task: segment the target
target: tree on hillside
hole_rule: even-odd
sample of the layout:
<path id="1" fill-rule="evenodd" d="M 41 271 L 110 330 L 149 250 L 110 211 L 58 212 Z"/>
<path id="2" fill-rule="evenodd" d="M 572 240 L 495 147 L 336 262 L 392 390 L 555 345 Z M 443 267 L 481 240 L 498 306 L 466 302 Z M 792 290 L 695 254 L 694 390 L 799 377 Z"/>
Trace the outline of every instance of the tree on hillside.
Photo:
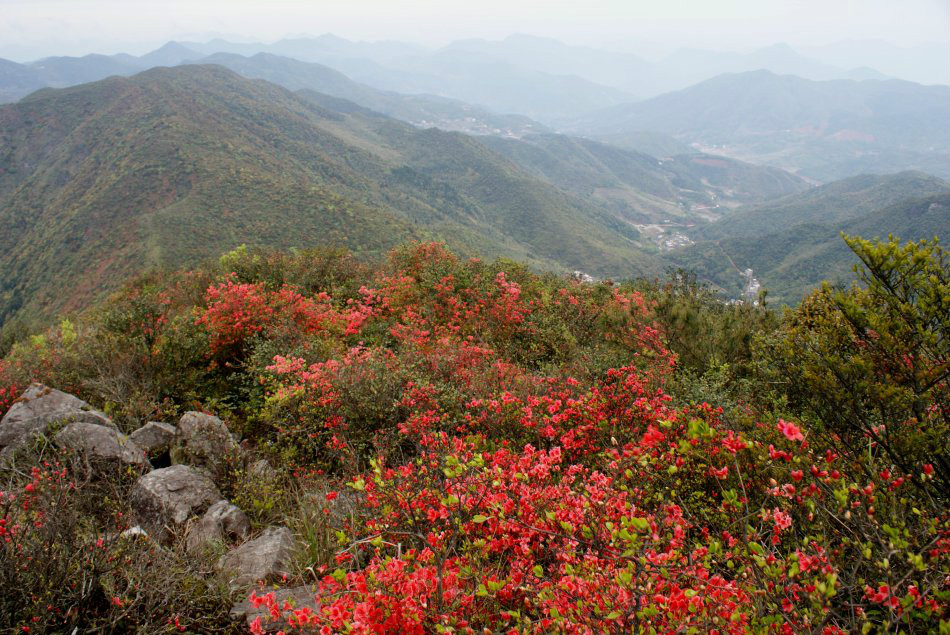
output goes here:
<path id="1" fill-rule="evenodd" d="M 950 261 L 936 239 L 902 245 L 895 237 L 880 243 L 849 236 L 843 237 L 862 263 L 855 267 L 859 282 L 845 291 L 825 286 L 808 297 L 791 315 L 782 331 L 772 342 L 775 363 L 770 369 L 774 380 L 782 384 L 791 404 L 827 431 L 839 437 L 842 445 L 854 453 L 880 453 L 905 473 L 918 474 L 924 468 L 935 471 L 936 492 L 950 492 L 950 458 L 946 441 L 950 432 Z"/>

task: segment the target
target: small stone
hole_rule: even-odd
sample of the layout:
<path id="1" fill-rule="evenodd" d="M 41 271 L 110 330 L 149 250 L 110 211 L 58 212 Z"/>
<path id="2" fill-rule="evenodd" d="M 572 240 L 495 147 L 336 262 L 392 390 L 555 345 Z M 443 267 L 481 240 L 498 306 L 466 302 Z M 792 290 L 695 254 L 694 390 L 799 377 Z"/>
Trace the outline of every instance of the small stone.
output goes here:
<path id="1" fill-rule="evenodd" d="M 133 539 L 137 538 L 148 539 L 149 537 L 148 533 L 143 529 L 137 525 L 123 531 L 120 535 L 121 538 L 126 539 Z"/>
<path id="2" fill-rule="evenodd" d="M 288 573 L 287 568 L 295 547 L 293 536 L 287 527 L 269 527 L 257 538 L 232 549 L 219 560 L 218 568 L 227 578 L 231 586 L 237 588 L 250 588 L 260 581 L 265 581 L 280 577 Z"/>
<path id="3" fill-rule="evenodd" d="M 221 500 L 211 506 L 199 520 L 189 529 L 186 539 L 186 549 L 190 552 L 197 552 L 214 543 L 224 543 L 230 540 L 245 540 L 250 532 L 250 523 L 247 517 L 240 508 L 226 500 Z"/>
<path id="4" fill-rule="evenodd" d="M 266 459 L 260 459 L 250 464 L 247 469 L 247 475 L 253 478 L 267 483 L 272 482 L 277 479 L 277 472 Z"/>

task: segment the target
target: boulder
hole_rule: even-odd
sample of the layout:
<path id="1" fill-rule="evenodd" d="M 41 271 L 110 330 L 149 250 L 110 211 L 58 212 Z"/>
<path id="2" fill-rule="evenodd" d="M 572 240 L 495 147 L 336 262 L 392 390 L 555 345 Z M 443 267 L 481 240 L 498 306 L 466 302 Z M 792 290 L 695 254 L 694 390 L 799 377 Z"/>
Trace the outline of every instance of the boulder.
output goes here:
<path id="1" fill-rule="evenodd" d="M 109 416 L 99 410 L 83 410 L 70 412 L 66 414 L 61 418 L 56 419 L 56 423 L 63 423 L 80 422 L 94 424 L 104 426 L 118 431 L 118 428 Z"/>
<path id="2" fill-rule="evenodd" d="M 233 549 L 220 558 L 217 566 L 219 570 L 228 580 L 231 586 L 237 588 L 251 588 L 260 581 L 265 581 L 279 577 L 288 573 L 287 568 L 295 547 L 295 543 L 291 531 L 285 527 L 269 527 L 260 536 Z"/>
<path id="3" fill-rule="evenodd" d="M 134 442 L 111 427 L 83 421 L 77 421 L 67 425 L 55 435 L 55 441 L 62 447 L 70 448 L 81 452 L 90 457 L 107 460 L 115 460 L 128 464 L 147 466 L 148 462 L 143 451 Z"/>
<path id="4" fill-rule="evenodd" d="M 230 615 L 233 620 L 245 619 L 248 625 L 260 618 L 260 625 L 264 631 L 269 633 L 285 629 L 289 630 L 290 625 L 285 620 L 275 620 L 266 606 L 255 606 L 248 598 L 233 605 Z M 319 605 L 316 599 L 317 588 L 311 586 L 301 586 L 276 589 L 268 592 L 274 594 L 274 598 L 278 605 L 282 607 L 286 604 L 296 610 L 304 610 L 308 609 L 314 614 L 319 613 Z M 258 596 L 267 594 L 259 591 Z"/>
<path id="5" fill-rule="evenodd" d="M 151 535 L 162 541 L 169 540 L 173 530 L 181 526 L 193 516 L 203 512 L 216 502 L 222 500 L 222 496 L 213 482 L 205 473 L 187 465 L 176 465 L 155 470 L 139 478 L 133 486 L 130 495 L 130 501 L 136 522 Z"/>
<path id="6" fill-rule="evenodd" d="M 35 435 L 44 434 L 52 423 L 61 423 L 82 422 L 116 428 L 111 420 L 103 413 L 92 409 L 88 403 L 74 396 L 38 383 L 30 385 L 8 411 L 0 422 L 0 454 L 7 457 L 17 448 L 27 443 Z"/>
<path id="7" fill-rule="evenodd" d="M 130 439 L 138 446 L 149 456 L 161 455 L 169 450 L 175 437 L 176 429 L 174 425 L 167 423 L 152 421 L 137 429 L 129 435 Z"/>
<path id="8" fill-rule="evenodd" d="M 219 467 L 231 456 L 237 453 L 238 447 L 225 424 L 217 417 L 198 412 L 187 412 L 181 418 L 177 427 L 172 452 L 173 462 L 213 468 Z"/>
<path id="9" fill-rule="evenodd" d="M 250 532 L 250 522 L 242 510 L 235 505 L 225 500 L 221 500 L 211 506 L 200 519 L 189 528 L 186 539 L 186 547 L 189 552 L 198 552 L 215 543 L 224 543 L 230 540 L 245 540 Z"/>
<path id="10" fill-rule="evenodd" d="M 22 393 L 18 400 L 14 403 L 0 422 L 0 427 L 14 423 L 32 420 L 43 420 L 49 422 L 55 421 L 72 412 L 91 409 L 88 403 L 72 395 L 48 387 L 38 383 L 33 383 Z"/>

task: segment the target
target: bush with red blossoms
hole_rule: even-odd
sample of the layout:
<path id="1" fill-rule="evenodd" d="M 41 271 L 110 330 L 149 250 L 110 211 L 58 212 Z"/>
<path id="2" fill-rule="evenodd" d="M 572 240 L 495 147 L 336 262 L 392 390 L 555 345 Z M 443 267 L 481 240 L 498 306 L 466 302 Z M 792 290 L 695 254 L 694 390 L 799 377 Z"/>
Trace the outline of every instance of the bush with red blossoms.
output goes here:
<path id="1" fill-rule="evenodd" d="M 924 290 L 907 298 L 926 298 L 917 321 L 904 301 L 887 320 L 872 313 L 890 305 L 855 289 L 832 304 L 824 290 L 781 317 L 761 308 L 731 306 L 678 277 L 667 284 L 586 283 L 532 272 L 514 263 L 462 260 L 438 244 L 400 248 L 376 269 L 359 265 L 342 253 L 261 254 L 239 249 L 214 264 L 149 291 L 131 291 L 77 329 L 78 336 L 49 332 L 42 347 L 19 344 L 0 369 L 0 384 L 23 385 L 32 363 L 38 376 L 79 382 L 83 397 L 102 407 L 118 403 L 116 384 L 153 395 L 164 413 L 199 408 L 221 414 L 243 438 L 246 461 L 266 456 L 275 470 L 269 477 L 238 464 L 220 489 L 260 523 L 291 526 L 302 545 L 284 585 L 313 584 L 317 609 L 278 602 L 271 586 L 254 591 L 249 600 L 270 617 L 251 622 L 250 632 L 391 634 L 408 633 L 950 633 L 950 516 L 941 479 L 946 472 L 947 376 L 938 303 L 947 295 Z M 115 382 L 83 380 L 88 368 L 77 361 L 87 351 L 118 351 L 150 372 Z M 115 593 L 109 611 L 143 611 L 142 599 Z M 899 347 L 913 336 L 920 340 L 911 357 Z M 864 355 L 849 375 L 846 356 Z M 186 605 L 189 623 L 209 629 Z"/>
<path id="2" fill-rule="evenodd" d="M 441 418 L 410 413 L 400 431 L 421 448 L 413 461 L 393 463 L 381 458 L 348 486 L 366 494 L 367 522 L 346 539 L 337 558 L 338 568 L 320 584 L 321 612 L 287 618 L 304 632 L 508 632 L 529 633 L 678 632 L 692 629 L 710 633 L 848 631 L 857 623 L 935 624 L 944 612 L 950 531 L 946 518 L 922 517 L 907 502 L 912 476 L 889 488 L 882 502 L 874 479 L 859 487 L 837 456 L 816 451 L 784 420 L 753 435 L 730 428 L 710 406 L 673 409 L 664 393 L 646 390 L 635 368 L 612 370 L 602 384 L 563 403 L 541 395 L 534 407 L 515 406 L 525 437 L 511 433 L 513 416 L 505 411 L 506 396 L 469 403 L 462 428 L 448 429 Z M 870 594 L 849 563 L 863 551 L 877 552 L 901 534 L 906 561 L 895 561 L 874 577 L 889 580 Z M 877 519 L 882 503 L 888 507 L 888 521 Z"/>

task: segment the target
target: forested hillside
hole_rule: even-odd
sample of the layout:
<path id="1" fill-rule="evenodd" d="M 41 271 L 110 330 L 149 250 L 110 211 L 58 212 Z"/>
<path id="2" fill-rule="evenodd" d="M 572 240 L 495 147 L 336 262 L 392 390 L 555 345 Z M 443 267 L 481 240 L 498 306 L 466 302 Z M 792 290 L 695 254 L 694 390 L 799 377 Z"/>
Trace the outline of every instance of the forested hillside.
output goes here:
<path id="1" fill-rule="evenodd" d="M 848 221 L 911 198 L 950 192 L 950 183 L 923 173 L 915 172 L 903 172 L 890 175 L 862 175 L 819 186 L 803 192 L 735 210 L 719 221 L 696 228 L 695 235 L 707 239 L 720 239 L 728 237 L 749 238 L 787 229 L 802 223 L 839 223 Z"/>
<path id="2" fill-rule="evenodd" d="M 739 271 L 750 267 L 767 292 L 770 301 L 795 305 L 823 279 L 845 287 L 855 279 L 851 269 L 859 263 L 841 239 L 842 234 L 884 239 L 891 235 L 907 240 L 927 240 L 950 235 L 950 192 L 946 194 L 908 198 L 847 221 L 831 222 L 805 222 L 754 237 L 733 237 L 701 242 L 673 255 L 673 263 L 724 290 L 728 297 L 738 297 L 746 281 Z"/>
<path id="3" fill-rule="evenodd" d="M 857 262 L 841 239 L 841 234 L 886 239 L 890 234 L 905 240 L 941 238 L 950 235 L 950 183 L 921 173 L 908 172 L 888 176 L 863 175 L 820 186 L 801 193 L 736 209 L 715 222 L 696 227 L 692 233 L 697 243 L 669 254 L 674 265 L 695 273 L 703 280 L 723 290 L 728 297 L 739 297 L 747 281 L 741 272 L 750 267 L 772 301 L 794 305 L 823 279 L 846 285 L 854 279 L 851 269 Z"/>
<path id="4" fill-rule="evenodd" d="M 0 110 L 0 220 L 6 229 L 0 237 L 2 314 L 49 315 L 60 309 L 77 308 L 142 268 L 195 262 L 243 243 L 283 247 L 340 244 L 372 256 L 411 236 L 443 235 L 457 248 L 489 256 L 516 256 L 546 267 L 584 268 L 592 272 L 630 275 L 658 270 L 655 260 L 637 248 L 637 230 L 606 210 L 538 180 L 469 137 L 435 130 L 419 130 L 373 113 L 334 111 L 268 83 L 247 81 L 217 66 L 191 66 L 148 71 L 131 79 L 116 78 L 59 91 L 47 90 Z"/>
<path id="5" fill-rule="evenodd" d="M 243 243 L 285 248 L 335 244 L 370 258 L 411 237 L 443 239 L 464 253 L 486 257 L 509 256 L 548 270 L 581 270 L 597 276 L 657 276 L 664 268 L 653 239 L 640 236 L 639 225 L 673 218 L 688 224 L 719 214 L 715 210 L 805 190 L 806 183 L 784 172 L 725 159 L 688 155 L 664 160 L 586 140 L 544 135 L 502 141 L 410 126 L 342 99 L 308 91 L 293 93 L 266 82 L 247 80 L 217 66 L 189 65 L 58 90 L 46 89 L 0 111 L 0 218 L 7 230 L 0 239 L 0 321 L 45 319 L 59 311 L 81 308 L 137 271 L 193 264 Z"/>

